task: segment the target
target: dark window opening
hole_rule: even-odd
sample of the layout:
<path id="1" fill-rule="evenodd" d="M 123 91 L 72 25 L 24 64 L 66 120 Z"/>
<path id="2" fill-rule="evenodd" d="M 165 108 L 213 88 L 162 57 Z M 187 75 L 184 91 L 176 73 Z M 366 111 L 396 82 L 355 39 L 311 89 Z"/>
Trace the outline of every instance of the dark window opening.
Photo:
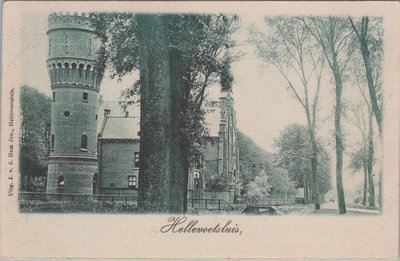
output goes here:
<path id="1" fill-rule="evenodd" d="M 64 111 L 64 115 L 65 117 L 69 117 L 70 116 L 70 112 L 68 111 Z"/>
<path id="2" fill-rule="evenodd" d="M 54 149 L 55 143 L 55 136 L 53 133 L 51 136 L 51 149 Z"/>
<path id="3" fill-rule="evenodd" d="M 66 75 L 64 76 L 69 77 L 69 64 L 67 63 L 64 64 Z"/>
<path id="4" fill-rule="evenodd" d="M 64 180 L 64 176 L 62 175 L 60 175 L 57 180 L 57 187 L 64 187 L 64 182 L 65 184 Z"/>
<path id="5" fill-rule="evenodd" d="M 79 78 L 82 78 L 83 68 L 84 70 L 84 64 L 80 64 L 79 67 Z"/>
<path id="6" fill-rule="evenodd" d="M 136 176 L 130 175 L 132 176 L 128 176 L 128 187 L 131 188 L 136 188 L 137 185 Z"/>
<path id="7" fill-rule="evenodd" d="M 129 117 L 129 112 L 127 111 L 125 111 L 125 117 Z"/>
<path id="8" fill-rule="evenodd" d="M 88 93 L 87 92 L 83 92 L 83 100 L 84 102 L 88 102 Z"/>
<path id="9" fill-rule="evenodd" d="M 89 73 L 91 69 L 91 65 L 87 65 L 85 76 L 86 79 L 90 78 L 89 77 Z"/>
<path id="10" fill-rule="evenodd" d="M 95 117 L 96 121 L 98 119 L 98 115 L 96 113 Z"/>
<path id="11" fill-rule="evenodd" d="M 137 169 L 139 166 L 140 160 L 140 156 L 139 152 L 135 152 L 134 155 L 134 165 Z"/>
<path id="12" fill-rule="evenodd" d="M 55 92 L 53 92 L 52 95 L 52 101 L 55 102 L 55 98 L 56 98 Z"/>
<path id="13" fill-rule="evenodd" d="M 87 150 L 87 135 L 82 135 L 81 138 L 81 149 Z"/>

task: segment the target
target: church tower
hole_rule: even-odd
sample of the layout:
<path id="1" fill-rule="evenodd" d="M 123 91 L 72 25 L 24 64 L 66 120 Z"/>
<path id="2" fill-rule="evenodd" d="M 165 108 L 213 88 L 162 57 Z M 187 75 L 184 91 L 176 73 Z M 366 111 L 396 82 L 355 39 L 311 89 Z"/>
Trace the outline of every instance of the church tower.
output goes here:
<path id="1" fill-rule="evenodd" d="M 47 193 L 70 193 L 93 194 L 93 184 L 97 176 L 97 112 L 99 104 L 99 93 L 102 76 L 96 69 L 95 62 L 95 55 L 100 45 L 94 34 L 94 30 L 91 26 L 88 15 L 82 14 L 59 14 L 53 13 L 48 16 L 48 53 L 47 66 L 51 83 L 52 95 L 51 140 L 47 184 Z"/>

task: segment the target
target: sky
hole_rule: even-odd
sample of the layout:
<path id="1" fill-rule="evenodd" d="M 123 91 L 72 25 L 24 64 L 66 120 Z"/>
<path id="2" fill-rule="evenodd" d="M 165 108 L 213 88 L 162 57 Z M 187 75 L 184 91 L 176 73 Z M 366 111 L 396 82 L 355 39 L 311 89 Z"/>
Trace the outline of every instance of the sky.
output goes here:
<path id="1" fill-rule="evenodd" d="M 298 102 L 291 96 L 281 75 L 271 68 L 263 69 L 263 63 L 256 55 L 253 47 L 248 41 L 248 28 L 252 27 L 262 31 L 266 28 L 262 16 L 248 15 L 240 15 L 241 26 L 234 36 L 238 43 L 238 49 L 242 54 L 241 59 L 232 65 L 232 70 L 234 78 L 233 93 L 236 112 L 238 129 L 250 137 L 262 148 L 270 152 L 274 152 L 274 140 L 287 125 L 294 123 L 306 124 L 305 114 Z M 20 51 L 15 62 L 20 65 L 21 71 L 16 83 L 20 86 L 25 84 L 35 88 L 49 96 L 51 95 L 50 84 L 46 64 L 48 42 L 46 34 L 47 28 L 47 13 L 34 13 L 23 17 L 20 32 L 23 40 L 20 44 Z M 334 94 L 332 82 L 330 78 L 330 73 L 327 69 L 324 74 L 319 113 L 320 126 L 318 130 L 319 136 L 325 141 L 332 156 L 332 183 L 334 186 L 334 170 L 333 117 Z M 135 75 L 123 78 L 121 82 L 105 77 L 102 83 L 100 93 L 104 100 L 114 101 L 118 99 L 122 90 L 130 86 L 135 79 Z M 345 178 L 345 186 L 354 190 L 354 184 L 361 185 L 361 175 L 354 175 L 349 173 Z M 347 96 L 353 96 L 357 100 L 357 95 L 354 89 L 345 90 Z M 214 87 L 210 90 L 212 97 L 217 97 L 218 88 Z M 354 133 L 349 125 L 345 133 Z M 357 142 L 357 137 L 348 139 L 353 143 Z M 345 158 L 345 168 L 348 163 L 348 158 Z"/>

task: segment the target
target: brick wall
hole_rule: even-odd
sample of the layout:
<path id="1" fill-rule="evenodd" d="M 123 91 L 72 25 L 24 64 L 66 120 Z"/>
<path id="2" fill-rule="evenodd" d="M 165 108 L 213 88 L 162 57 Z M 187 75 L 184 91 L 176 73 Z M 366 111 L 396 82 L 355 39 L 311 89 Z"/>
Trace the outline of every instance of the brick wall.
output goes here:
<path id="1" fill-rule="evenodd" d="M 139 181 L 138 179 L 139 169 L 134 166 L 134 153 L 139 151 L 139 142 L 132 140 L 119 140 L 99 139 L 99 174 L 100 172 L 99 185 L 100 191 L 110 194 L 114 193 L 117 194 L 131 194 L 130 190 L 136 190 Z M 128 183 L 128 176 L 133 175 L 136 177 L 136 189 L 129 188 Z"/>

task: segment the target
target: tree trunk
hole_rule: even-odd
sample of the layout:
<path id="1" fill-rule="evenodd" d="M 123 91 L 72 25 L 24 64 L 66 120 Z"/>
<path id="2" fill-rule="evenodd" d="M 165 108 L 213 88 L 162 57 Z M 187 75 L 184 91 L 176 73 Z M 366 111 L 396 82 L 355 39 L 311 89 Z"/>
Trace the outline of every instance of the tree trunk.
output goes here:
<path id="1" fill-rule="evenodd" d="M 367 164 L 366 160 L 363 160 L 364 179 L 363 193 L 362 204 L 362 205 L 366 205 L 367 192 L 368 186 L 368 175 Z"/>
<path id="2" fill-rule="evenodd" d="M 336 152 L 336 183 L 338 198 L 338 206 L 340 214 L 345 214 L 346 212 L 345 197 L 344 193 L 342 177 L 343 165 L 343 143 L 341 129 L 341 125 L 342 103 L 341 99 L 342 93 L 342 87 L 343 89 L 342 81 L 337 62 L 337 58 L 335 55 L 333 58 L 333 64 L 336 89 L 336 95 L 335 118 L 335 130 Z"/>
<path id="3" fill-rule="evenodd" d="M 308 203 L 308 197 L 307 184 L 306 175 L 303 175 L 303 182 L 304 202 L 305 204 Z"/>
<path id="4" fill-rule="evenodd" d="M 318 149 L 315 135 L 315 131 L 312 124 L 311 119 L 310 113 L 308 107 L 308 102 L 306 99 L 306 112 L 308 127 L 309 134 L 312 147 L 311 168 L 312 172 L 312 176 L 311 178 L 312 182 L 311 187 L 312 185 L 312 199 L 314 206 L 316 210 L 320 209 L 319 195 L 318 180 L 318 174 L 317 170 L 318 158 L 317 160 L 318 153 Z"/>
<path id="5" fill-rule="evenodd" d="M 313 192 L 311 188 L 311 180 L 312 176 L 311 178 L 310 173 L 307 173 L 307 190 L 308 192 L 307 203 L 311 203 L 312 202 Z"/>
<path id="6" fill-rule="evenodd" d="M 379 135 L 382 136 L 382 112 L 378 105 L 378 101 L 375 87 L 373 80 L 372 74 L 372 70 L 370 58 L 370 53 L 368 47 L 368 43 L 366 37 L 367 37 L 368 23 L 368 16 L 362 18 L 362 27 L 361 34 L 358 34 L 360 43 L 361 51 L 364 63 L 366 74 L 367 81 L 371 102 L 372 108 L 378 125 L 379 131 Z"/>
<path id="7" fill-rule="evenodd" d="M 139 14 L 137 17 L 140 63 L 141 99 L 140 153 L 139 186 L 138 203 L 139 211 L 144 212 L 168 212 L 170 208 L 170 179 L 171 121 L 171 103 L 170 70 L 167 35 L 163 20 L 161 15 L 155 15 Z"/>
<path id="8" fill-rule="evenodd" d="M 171 202 L 170 207 L 170 211 L 174 213 L 182 213 L 186 212 L 187 206 L 187 195 L 188 179 L 189 165 L 188 167 L 187 143 L 184 136 L 182 135 L 181 130 L 185 127 L 182 117 L 187 104 L 185 104 L 185 89 L 183 83 L 183 78 L 186 72 L 186 67 L 183 59 L 178 50 L 174 48 L 170 50 L 170 68 L 171 90 L 171 104 L 172 108 L 171 117 L 171 137 L 170 158 L 171 156 L 170 198 Z"/>
<path id="9" fill-rule="evenodd" d="M 374 207 L 375 205 L 375 192 L 373 176 L 373 169 L 374 149 L 373 135 L 372 116 L 372 110 L 369 115 L 369 120 L 368 141 L 368 166 L 367 170 L 368 170 L 369 190 L 369 206 Z"/>

